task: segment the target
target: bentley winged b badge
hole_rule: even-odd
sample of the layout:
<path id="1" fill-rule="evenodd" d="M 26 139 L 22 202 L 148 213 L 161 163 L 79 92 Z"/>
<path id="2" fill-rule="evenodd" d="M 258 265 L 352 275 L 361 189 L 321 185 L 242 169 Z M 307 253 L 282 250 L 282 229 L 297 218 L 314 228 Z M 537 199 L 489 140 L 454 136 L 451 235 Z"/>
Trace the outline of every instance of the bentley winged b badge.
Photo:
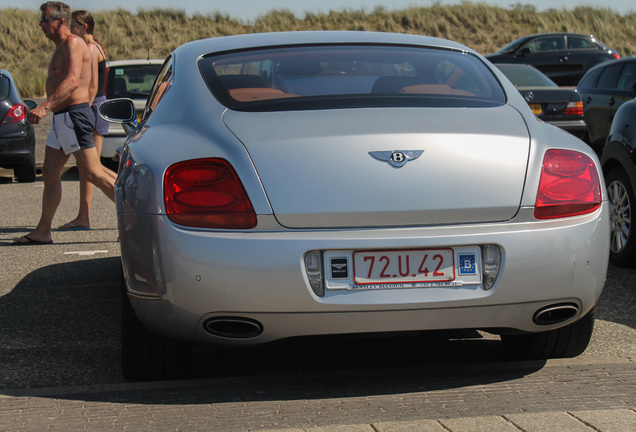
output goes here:
<path id="1" fill-rule="evenodd" d="M 388 162 L 392 166 L 396 168 L 400 168 L 404 166 L 408 161 L 414 160 L 418 158 L 423 154 L 424 150 L 410 150 L 406 151 L 397 150 L 393 151 L 372 151 L 368 153 L 373 157 L 378 160 L 384 162 Z"/>

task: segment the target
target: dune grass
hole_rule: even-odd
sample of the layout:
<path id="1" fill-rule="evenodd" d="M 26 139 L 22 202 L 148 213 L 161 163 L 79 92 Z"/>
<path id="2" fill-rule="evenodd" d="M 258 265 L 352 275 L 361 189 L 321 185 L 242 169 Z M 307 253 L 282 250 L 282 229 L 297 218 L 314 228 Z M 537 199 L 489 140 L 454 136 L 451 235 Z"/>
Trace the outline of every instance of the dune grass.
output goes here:
<path id="1" fill-rule="evenodd" d="M 624 57 L 636 54 L 636 13 L 620 15 L 607 9 L 581 7 L 571 10 L 553 9 L 539 13 L 534 6 L 518 4 L 510 8 L 493 7 L 482 3 L 464 2 L 458 5 L 444 6 L 438 3 L 425 7 L 416 7 L 399 10 L 376 9 L 370 12 L 346 9 L 320 14 L 308 13 L 303 17 L 297 17 L 289 10 L 274 10 L 248 23 L 218 13 L 214 14 L 187 16 L 182 9 L 144 9 L 134 13 L 122 9 L 93 11 L 96 24 L 95 33 L 107 49 L 111 60 L 134 58 L 163 58 L 179 45 L 192 40 L 236 34 L 279 31 L 326 30 L 379 31 L 428 35 L 455 40 L 483 54 L 489 54 L 505 44 L 523 35 L 553 31 L 592 34 Z M 0 32 L 0 67 L 9 70 L 14 77 L 23 97 L 42 97 L 45 93 L 45 81 L 49 61 L 54 48 L 53 43 L 45 38 L 38 24 L 39 12 L 12 8 L 1 8 L 3 28 Z"/>

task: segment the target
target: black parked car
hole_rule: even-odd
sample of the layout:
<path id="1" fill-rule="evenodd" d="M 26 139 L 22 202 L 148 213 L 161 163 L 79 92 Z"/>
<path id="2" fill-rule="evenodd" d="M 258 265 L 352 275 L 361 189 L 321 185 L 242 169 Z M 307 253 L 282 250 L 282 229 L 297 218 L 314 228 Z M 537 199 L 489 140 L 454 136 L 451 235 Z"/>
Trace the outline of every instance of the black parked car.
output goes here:
<path id="1" fill-rule="evenodd" d="M 19 182 L 34 182 L 36 177 L 35 164 L 35 135 L 33 127 L 27 120 L 28 108 L 26 102 L 22 101 L 10 73 L 0 68 L 0 167 L 12 169 Z M 29 101 L 31 108 L 35 107 L 35 102 Z"/>
<path id="2" fill-rule="evenodd" d="M 547 33 L 526 36 L 513 41 L 493 54 L 486 56 L 492 63 L 520 63 L 533 65 L 540 70 L 560 86 L 575 86 L 588 69 L 599 63 L 620 58 L 618 54 L 597 40 L 594 36 L 568 33 Z"/>
<path id="3" fill-rule="evenodd" d="M 533 66 L 521 64 L 498 64 L 496 65 L 513 84 L 528 103 L 537 117 L 546 122 L 563 129 L 580 138 L 585 134 L 586 128 L 583 115 L 583 104 L 577 90 L 571 87 L 560 87 L 549 78 Z"/>
<path id="4" fill-rule="evenodd" d="M 636 267 L 636 231 L 631 222 L 636 214 L 636 197 L 634 192 L 636 188 L 636 99 L 623 104 L 617 111 L 612 123 L 607 143 L 602 152 L 601 161 L 608 191 L 608 197 L 610 204 L 610 219 L 611 229 L 610 252 L 610 260 L 617 265 L 631 267 Z"/>
<path id="5" fill-rule="evenodd" d="M 614 61 L 606 62 L 594 67 L 587 72 L 576 88 L 584 101 L 584 114 L 587 126 L 587 133 L 586 140 L 598 152 L 602 149 L 607 139 L 616 112 L 620 106 L 636 97 L 636 57 L 629 57 Z"/>

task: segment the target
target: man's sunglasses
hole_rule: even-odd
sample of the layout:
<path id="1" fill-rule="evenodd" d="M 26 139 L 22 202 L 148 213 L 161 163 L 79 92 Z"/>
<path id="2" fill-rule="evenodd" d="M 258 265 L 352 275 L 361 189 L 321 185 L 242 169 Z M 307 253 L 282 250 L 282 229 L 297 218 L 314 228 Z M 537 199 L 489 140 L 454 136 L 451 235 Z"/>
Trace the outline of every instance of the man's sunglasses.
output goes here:
<path id="1" fill-rule="evenodd" d="M 55 17 L 43 16 L 41 16 L 39 22 L 40 24 L 58 20 L 62 18 Z"/>

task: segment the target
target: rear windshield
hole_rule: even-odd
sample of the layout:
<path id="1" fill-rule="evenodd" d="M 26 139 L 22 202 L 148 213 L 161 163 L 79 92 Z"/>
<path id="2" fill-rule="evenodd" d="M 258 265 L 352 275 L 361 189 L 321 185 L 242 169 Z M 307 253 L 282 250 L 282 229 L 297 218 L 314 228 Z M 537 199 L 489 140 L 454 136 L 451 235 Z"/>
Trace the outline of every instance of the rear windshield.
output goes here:
<path id="1" fill-rule="evenodd" d="M 162 65 L 158 64 L 155 65 L 135 65 L 117 66 L 109 67 L 106 89 L 107 99 L 120 98 L 143 99 L 147 98 L 156 77 Z"/>
<path id="2" fill-rule="evenodd" d="M 200 71 L 210 90 L 221 103 L 231 109 L 247 111 L 402 106 L 453 107 L 497 106 L 505 102 L 504 92 L 495 77 L 479 58 L 465 52 L 409 46 L 381 45 L 323 45 L 319 46 L 296 46 L 222 53 L 203 57 L 199 62 Z"/>
<path id="3" fill-rule="evenodd" d="M 9 79 L 1 75 L 0 76 L 0 100 L 3 99 L 7 98 L 9 96 L 10 88 L 10 83 Z"/>

